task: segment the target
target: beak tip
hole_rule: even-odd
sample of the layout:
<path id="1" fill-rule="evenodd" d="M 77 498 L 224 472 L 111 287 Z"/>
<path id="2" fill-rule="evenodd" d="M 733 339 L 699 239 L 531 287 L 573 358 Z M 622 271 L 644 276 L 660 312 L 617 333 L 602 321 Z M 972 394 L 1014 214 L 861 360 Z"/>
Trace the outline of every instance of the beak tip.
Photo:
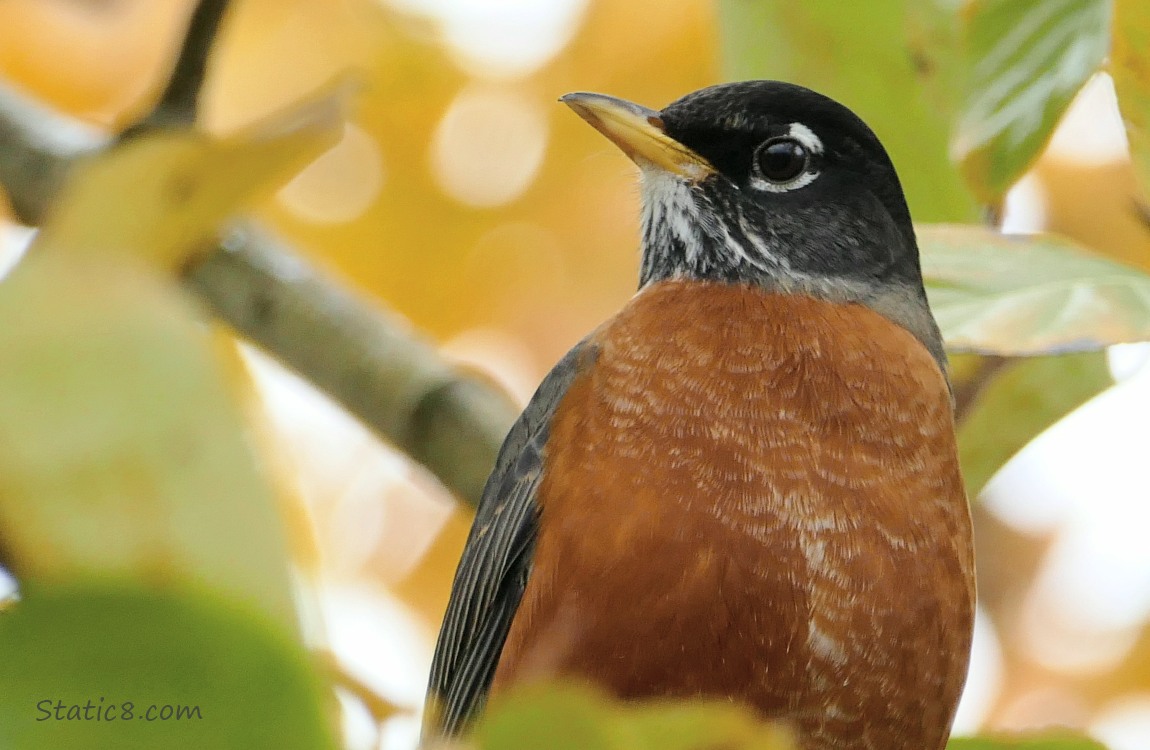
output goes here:
<path id="1" fill-rule="evenodd" d="M 570 107 L 574 112 L 613 142 L 628 156 L 642 167 L 655 166 L 691 179 L 696 179 L 715 170 L 705 159 L 668 136 L 661 113 L 626 100 L 592 92 L 572 92 L 559 97 L 559 101 Z"/>
<path id="2" fill-rule="evenodd" d="M 586 110 L 585 103 L 591 95 L 581 92 L 571 92 L 558 97 L 558 101 L 577 111 L 581 111 Z"/>

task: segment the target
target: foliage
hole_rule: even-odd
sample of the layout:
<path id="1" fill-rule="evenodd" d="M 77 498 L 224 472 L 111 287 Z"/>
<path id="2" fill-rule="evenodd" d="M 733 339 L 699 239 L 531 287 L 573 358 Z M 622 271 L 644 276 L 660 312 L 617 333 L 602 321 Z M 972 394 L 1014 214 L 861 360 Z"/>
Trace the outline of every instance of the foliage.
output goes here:
<path id="1" fill-rule="evenodd" d="M 236 601 L 174 586 L 158 588 L 133 584 L 111 585 L 90 573 L 64 584 L 28 585 L 25 600 L 0 621 L 0 746 L 25 750 L 48 750 L 64 747 L 103 750 L 210 748 L 243 750 L 260 747 L 306 750 L 337 748 L 322 687 L 307 654 L 281 627 L 237 605 Z"/>
<path id="2" fill-rule="evenodd" d="M 1150 6 L 1139 0 L 1114 0 L 1113 38 L 1110 70 L 1117 91 L 1135 166 L 1139 175 L 1144 196 L 1150 195 L 1150 52 Z"/>
<path id="3" fill-rule="evenodd" d="M 966 9 L 965 39 L 971 80 L 962 118 L 957 126 L 953 147 L 972 190 L 985 202 L 997 202 L 1037 157 L 1073 96 L 1102 65 L 1108 46 L 1110 2 L 1102 0 L 977 0 Z"/>
<path id="4" fill-rule="evenodd" d="M 489 713 L 476 729 L 474 742 L 482 750 L 519 750 L 526 747 L 544 750 L 704 750 L 719 747 L 731 750 L 793 750 L 795 746 L 786 728 L 759 722 L 746 709 L 723 702 L 695 702 L 669 701 L 629 706 L 621 705 L 581 686 L 536 686 L 513 692 L 493 705 Z"/>
<path id="5" fill-rule="evenodd" d="M 1030 356 L 1077 351 L 1096 351 L 1110 344 L 1150 340 L 1150 275 L 1114 262 L 1058 236 L 1009 236 L 979 227 L 929 224 L 918 231 L 923 265 L 931 306 L 950 351 L 1015 356 Z"/>
<path id="6" fill-rule="evenodd" d="M 1095 741 L 1080 737 L 1073 736 L 1065 732 L 1048 732 L 1032 737 L 1002 735 L 980 738 L 959 738 L 951 740 L 947 746 L 947 750 L 1105 750 L 1104 746 Z"/>
<path id="7" fill-rule="evenodd" d="M 595 3 L 560 64 L 517 87 L 494 76 L 470 78 L 431 41 L 423 24 L 374 3 L 259 0 L 238 11 L 218 59 L 225 76 L 207 107 L 207 130 L 234 134 L 153 133 L 122 144 L 75 171 L 26 260 L 0 289 L 0 560 L 20 577 L 22 600 L 0 617 L 0 745 L 25 747 L 335 747 L 333 682 L 316 668 L 303 646 L 288 566 L 302 544 L 283 528 L 284 505 L 255 453 L 248 377 L 173 279 L 237 211 L 257 201 L 263 218 L 436 335 L 448 337 L 469 327 L 506 329 L 530 344 L 540 366 L 553 359 L 630 292 L 634 227 L 630 175 L 614 161 L 585 156 L 600 143 L 574 123 L 534 107 L 539 94 L 595 87 L 655 104 L 712 81 L 703 3 L 674 19 L 659 2 Z M 919 232 L 931 301 L 952 350 L 1018 358 L 1000 368 L 956 367 L 955 387 L 978 393 L 959 425 L 962 461 L 973 494 L 1027 441 L 1111 383 L 1100 348 L 1150 338 L 1150 276 L 1108 257 L 1109 248 L 1049 235 L 1010 238 L 971 224 L 983 206 L 993 217 L 1006 191 L 1035 162 L 1069 103 L 1087 80 L 1108 63 L 1143 186 L 1150 185 L 1150 13 L 1140 0 L 888 0 L 849 4 L 827 0 L 719 0 L 722 54 L 729 76 L 785 78 L 817 88 L 847 103 L 875 127 L 903 176 Z M 564 686 L 521 693 L 494 707 L 473 740 L 480 748 L 787 748 L 787 735 L 728 705 L 695 704 L 624 707 L 578 688 Z M 467 103 L 515 110 L 553 141 L 579 145 L 540 155 L 531 188 L 500 206 L 450 192 L 428 166 L 451 137 L 483 130 L 448 127 Z M 149 64 L 78 52 L 84 45 L 61 43 L 61 53 L 34 65 L 13 45 L 0 43 L 0 67 L 73 113 L 119 126 L 137 119 L 141 91 L 109 83 Z M 40 695 L 73 704 L 95 699 L 198 705 L 212 718 L 197 726 L 35 722 Z M 427 552 L 384 584 L 430 623 L 437 620 L 467 523 L 458 510 Z M 314 217 L 359 199 L 344 182 L 325 180 L 322 160 L 273 202 L 268 194 L 333 141 L 346 150 L 364 136 L 381 149 L 375 185 L 356 221 Z M 354 63 L 372 83 L 352 118 L 343 123 L 329 99 L 256 127 L 250 119 Z M 951 750 L 1085 750 L 1098 746 L 1078 737 L 956 738 Z M 45 5 L 0 6 L 0 26 L 23 32 Z M 464 140 L 451 154 L 501 154 L 499 140 Z M 343 166 L 362 176 L 375 157 L 369 149 Z M 99 86 L 76 83 L 75 71 L 90 64 Z M 473 163 L 476 173 L 495 174 L 501 160 Z M 163 54 L 158 34 L 148 36 L 147 55 Z M 152 24 L 171 12 L 145 2 Z M 400 528 L 380 548 L 410 533 Z"/>
<path id="8" fill-rule="evenodd" d="M 9 355 L 0 377 L 0 520 L 3 560 L 22 580 L 22 602 L 0 621 L 0 744 L 6 747 L 335 747 L 329 713 L 317 676 L 301 645 L 278 506 L 248 442 L 235 384 L 235 363 L 220 357 L 221 348 L 165 272 L 183 265 L 243 202 L 326 145 L 336 119 L 330 104 L 306 108 L 225 141 L 184 133 L 140 137 L 77 170 L 26 260 L 0 289 L 0 344 Z M 101 726 L 37 712 L 41 701 L 99 705 L 102 698 L 113 704 L 198 706 L 206 716 L 202 722 L 113 721 Z"/>
<path id="9" fill-rule="evenodd" d="M 1024 358 L 1009 363 L 985 388 L 980 397 L 979 408 L 971 411 L 958 430 L 959 453 L 968 494 L 975 498 L 997 470 L 1028 443 L 1032 438 L 1057 422 L 1061 418 L 1113 383 L 1104 354 L 1100 352 L 1084 352 L 1061 356 Z"/>

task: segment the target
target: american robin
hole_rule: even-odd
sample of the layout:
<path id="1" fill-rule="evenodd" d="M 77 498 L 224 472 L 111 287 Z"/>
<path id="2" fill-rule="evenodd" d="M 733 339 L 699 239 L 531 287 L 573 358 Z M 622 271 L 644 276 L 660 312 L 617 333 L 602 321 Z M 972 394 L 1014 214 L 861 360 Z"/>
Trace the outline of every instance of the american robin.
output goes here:
<path id="1" fill-rule="evenodd" d="M 771 80 L 718 85 L 690 94 L 659 112 L 600 94 L 575 93 L 561 99 L 623 150 L 641 168 L 642 254 L 639 291 L 618 314 L 585 338 L 549 373 L 507 437 L 482 497 L 453 585 L 430 676 L 424 738 L 464 733 L 491 693 L 525 681 L 564 678 L 592 682 L 622 699 L 710 697 L 745 702 L 764 716 L 790 722 L 803 749 L 937 750 L 944 747 L 965 678 L 972 635 L 974 588 L 971 525 L 957 458 L 945 350 L 925 297 L 914 230 L 896 171 L 876 135 L 848 108 L 808 89 Z"/>

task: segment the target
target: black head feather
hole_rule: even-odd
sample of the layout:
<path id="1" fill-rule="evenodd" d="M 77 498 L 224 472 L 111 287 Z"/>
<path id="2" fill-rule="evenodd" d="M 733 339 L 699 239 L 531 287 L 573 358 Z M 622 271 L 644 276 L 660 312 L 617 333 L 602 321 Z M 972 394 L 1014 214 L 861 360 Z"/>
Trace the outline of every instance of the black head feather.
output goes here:
<path id="1" fill-rule="evenodd" d="M 913 332 L 946 368 L 941 339 L 927 307 L 913 225 L 895 168 L 875 133 L 847 107 L 804 87 L 776 81 L 749 81 L 708 87 L 675 101 L 658 114 L 667 135 L 708 160 L 716 171 L 696 181 L 654 168 L 643 168 L 644 226 L 642 285 L 677 276 L 752 284 L 870 306 Z"/>

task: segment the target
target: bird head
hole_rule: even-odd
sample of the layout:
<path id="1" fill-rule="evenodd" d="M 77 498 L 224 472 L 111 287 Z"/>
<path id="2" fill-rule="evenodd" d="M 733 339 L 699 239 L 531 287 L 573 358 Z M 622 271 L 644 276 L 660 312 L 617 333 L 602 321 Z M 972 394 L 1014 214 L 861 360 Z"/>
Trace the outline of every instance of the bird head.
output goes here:
<path id="1" fill-rule="evenodd" d="M 776 292 L 803 294 L 836 302 L 865 304 L 915 335 L 947 371 L 941 337 L 927 305 L 913 225 L 895 168 L 875 133 L 846 106 L 804 87 L 776 81 L 750 81 L 712 86 L 690 94 L 657 111 L 624 100 L 593 93 L 570 93 L 561 99 L 618 146 L 640 167 L 643 205 L 641 286 L 676 278 L 759 285 Z"/>

